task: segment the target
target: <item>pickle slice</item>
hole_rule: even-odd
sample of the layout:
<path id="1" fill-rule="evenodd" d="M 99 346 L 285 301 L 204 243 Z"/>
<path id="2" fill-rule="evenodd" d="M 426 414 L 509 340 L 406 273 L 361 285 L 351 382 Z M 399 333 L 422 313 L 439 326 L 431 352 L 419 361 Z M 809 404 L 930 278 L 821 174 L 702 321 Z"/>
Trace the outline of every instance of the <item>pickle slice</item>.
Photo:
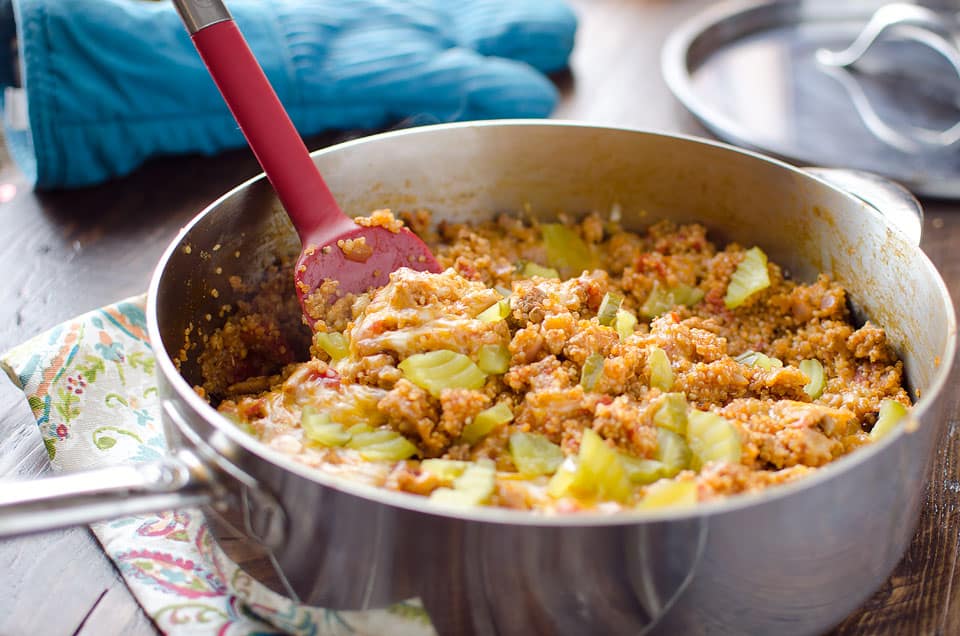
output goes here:
<path id="1" fill-rule="evenodd" d="M 616 313 L 615 324 L 615 328 L 620 338 L 625 339 L 634 333 L 635 328 L 638 323 L 637 317 L 632 313 L 626 310 L 621 309 Z"/>
<path id="2" fill-rule="evenodd" d="M 439 350 L 426 353 L 415 354 L 408 357 L 399 364 L 399 369 L 409 381 L 437 396 L 445 389 L 481 389 L 486 381 L 486 375 L 469 357 L 453 351 Z"/>
<path id="3" fill-rule="evenodd" d="M 767 255 L 758 247 L 753 247 L 745 252 L 744 257 L 731 277 L 724 300 L 725 306 L 729 309 L 734 309 L 740 306 L 752 295 L 770 286 L 770 281 L 767 266 Z"/>
<path id="4" fill-rule="evenodd" d="M 826 386 L 824 368 L 818 359 L 802 360 L 799 365 L 799 370 L 809 378 L 809 382 L 803 387 L 804 392 L 812 399 L 818 399 L 822 394 Z"/>
<path id="5" fill-rule="evenodd" d="M 774 368 L 783 368 L 782 361 L 774 357 L 769 357 L 762 353 L 753 350 L 749 350 L 733 358 L 735 361 L 746 366 L 754 366 L 759 367 L 765 370 L 770 370 Z"/>
<path id="6" fill-rule="evenodd" d="M 605 326 L 612 326 L 617 317 L 619 311 L 623 301 L 623 296 L 609 292 L 604 295 L 598 311 L 598 320 L 600 325 Z"/>
<path id="7" fill-rule="evenodd" d="M 541 266 L 533 262 L 526 262 L 522 271 L 523 276 L 530 278 L 535 277 L 539 277 L 551 279 L 561 278 L 559 272 L 555 269 Z"/>
<path id="8" fill-rule="evenodd" d="M 869 434 L 872 440 L 876 441 L 881 439 L 892 432 L 905 417 L 908 411 L 907 407 L 895 400 L 889 398 L 882 400 L 877 420 Z"/>
<path id="9" fill-rule="evenodd" d="M 703 291 L 696 287 L 680 284 L 670 287 L 665 286 L 656 281 L 650 293 L 640 309 L 640 313 L 644 318 L 651 319 L 661 315 L 671 310 L 678 305 L 691 306 L 695 305 L 701 301 L 705 295 Z"/>
<path id="10" fill-rule="evenodd" d="M 477 315 L 476 319 L 482 322 L 498 322 L 506 318 L 510 313 L 510 306 L 508 300 L 501 300 L 483 311 Z"/>
<path id="11" fill-rule="evenodd" d="M 648 358 L 648 362 L 650 370 L 650 386 L 657 388 L 663 391 L 669 391 L 673 386 L 675 378 L 669 359 L 665 351 L 655 346 L 650 352 Z"/>
<path id="12" fill-rule="evenodd" d="M 656 460 L 639 458 L 623 454 L 621 454 L 619 458 L 624 469 L 630 481 L 635 484 L 650 484 L 666 476 L 667 468 L 663 462 Z"/>
<path id="13" fill-rule="evenodd" d="M 664 464 L 664 477 L 672 477 L 690 466 L 692 453 L 687 443 L 683 437 L 667 429 L 657 428 L 657 435 L 658 446 L 654 458 Z"/>
<path id="14" fill-rule="evenodd" d="M 344 358 L 349 355 L 349 342 L 347 338 L 344 334 L 337 332 L 319 332 L 314 335 L 314 343 L 329 355 L 332 361 L 336 361 Z"/>
<path id="15" fill-rule="evenodd" d="M 511 357 L 508 346 L 501 344 L 481 345 L 478 352 L 477 367 L 486 374 L 495 375 L 503 374 L 509 369 Z"/>
<path id="16" fill-rule="evenodd" d="M 649 487 L 637 508 L 643 510 L 654 510 L 668 507 L 689 506 L 697 503 L 697 484 L 693 481 L 684 481 L 662 480 Z"/>
<path id="17" fill-rule="evenodd" d="M 452 488 L 441 487 L 433 491 L 429 498 L 434 501 L 448 505 L 460 507 L 471 507 L 487 502 L 493 493 L 495 486 L 495 470 L 493 466 L 473 463 L 469 465 L 460 476 L 455 479 Z"/>
<path id="18" fill-rule="evenodd" d="M 496 405 L 480 412 L 464 428 L 461 434 L 461 439 L 470 444 L 474 444 L 498 427 L 511 421 L 514 417 L 512 411 L 506 402 L 501 402 Z"/>
<path id="19" fill-rule="evenodd" d="M 418 450 L 414 444 L 397 433 L 395 437 L 377 443 L 369 444 L 360 448 L 359 453 L 364 460 L 371 461 L 397 461 L 409 458 L 417 454 Z"/>
<path id="20" fill-rule="evenodd" d="M 660 405 L 655 413 L 653 417 L 653 422 L 657 427 L 671 431 L 681 436 L 686 434 L 688 403 L 683 393 L 667 393 L 662 396 Z"/>
<path id="21" fill-rule="evenodd" d="M 565 225 L 557 223 L 540 224 L 541 231 L 547 255 L 547 261 L 550 266 L 559 270 L 566 276 L 577 276 L 586 270 L 591 270 L 595 268 L 597 260 L 592 250 L 573 229 Z"/>
<path id="22" fill-rule="evenodd" d="M 335 447 L 342 446 L 351 440 L 351 434 L 344 430 L 343 426 L 338 423 L 331 422 L 328 413 L 318 413 L 313 407 L 308 406 L 303 409 L 301 417 L 301 425 L 305 437 L 310 441 L 326 446 Z"/>
<path id="23" fill-rule="evenodd" d="M 692 453 L 692 461 L 691 466 L 694 470 L 698 470 L 707 463 L 713 461 L 717 462 L 740 463 L 741 453 L 741 443 L 738 430 L 734 424 L 725 418 L 714 413 L 691 409 L 688 415 L 687 440 Z"/>
<path id="24" fill-rule="evenodd" d="M 585 429 L 581 441 L 576 472 L 569 488 L 575 495 L 586 498 L 591 498 L 601 501 L 611 501 L 623 502 L 628 499 L 632 491 L 630 480 L 620 461 L 619 453 L 605 443 L 603 439 L 592 429 Z"/>
<path id="25" fill-rule="evenodd" d="M 458 460 L 438 459 L 434 458 L 421 461 L 420 466 L 421 470 L 435 475 L 444 482 L 452 483 L 457 478 L 471 465 L 470 462 Z"/>
<path id="26" fill-rule="evenodd" d="M 580 383 L 584 390 L 590 392 L 594 390 L 603 372 L 604 364 L 604 356 L 598 353 L 593 353 L 587 357 L 581 370 L 581 378 Z"/>
<path id="27" fill-rule="evenodd" d="M 552 475 L 564 460 L 564 454 L 560 447 L 541 435 L 522 432 L 517 431 L 510 435 L 509 444 L 509 452 L 518 472 L 525 476 Z"/>

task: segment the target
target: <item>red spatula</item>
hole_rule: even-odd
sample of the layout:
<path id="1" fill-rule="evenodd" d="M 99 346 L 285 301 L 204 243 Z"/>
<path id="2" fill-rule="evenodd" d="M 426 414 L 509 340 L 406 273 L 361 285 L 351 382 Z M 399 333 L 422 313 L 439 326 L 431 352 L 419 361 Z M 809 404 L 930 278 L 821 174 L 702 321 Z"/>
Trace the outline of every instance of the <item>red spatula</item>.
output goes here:
<path id="1" fill-rule="evenodd" d="M 199 53 L 288 214 L 301 239 L 302 250 L 295 272 L 297 293 L 306 310 L 305 299 L 327 280 L 337 281 L 338 294 L 357 293 L 386 284 L 390 273 L 403 266 L 422 271 L 440 271 L 440 267 L 426 245 L 415 235 L 405 228 L 395 232 L 381 226 L 361 227 L 343 213 L 310 157 L 304 144 L 228 11 L 220 0 L 173 0 Z"/>

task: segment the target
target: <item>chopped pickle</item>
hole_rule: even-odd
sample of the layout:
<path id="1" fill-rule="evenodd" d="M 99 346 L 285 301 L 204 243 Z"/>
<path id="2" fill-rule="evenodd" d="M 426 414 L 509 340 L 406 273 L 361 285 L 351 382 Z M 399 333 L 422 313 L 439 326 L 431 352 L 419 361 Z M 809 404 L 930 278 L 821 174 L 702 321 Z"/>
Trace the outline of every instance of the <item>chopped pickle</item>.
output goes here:
<path id="1" fill-rule="evenodd" d="M 705 294 L 698 288 L 682 284 L 666 287 L 655 281 L 653 288 L 640 309 L 640 314 L 647 319 L 651 319 L 661 315 L 671 310 L 678 305 L 691 306 L 695 305 L 701 301 Z"/>
<path id="2" fill-rule="evenodd" d="M 468 356 L 448 350 L 439 350 L 426 353 L 415 354 L 408 357 L 398 365 L 407 380 L 436 396 L 444 389 L 481 389 L 486 381 L 486 375 Z"/>
<path id="3" fill-rule="evenodd" d="M 583 271 L 595 269 L 597 262 L 596 257 L 591 249 L 573 229 L 565 225 L 557 223 L 539 225 L 543 237 L 547 255 L 547 261 L 550 266 L 559 270 L 567 276 L 579 276 Z"/>
<path id="4" fill-rule="evenodd" d="M 337 332 L 329 332 L 327 333 L 319 332 L 314 335 L 314 343 L 330 356 L 331 360 L 336 361 L 349 356 L 349 342 L 347 338 L 344 334 Z"/>
<path id="5" fill-rule="evenodd" d="M 310 441 L 326 446 L 344 446 L 351 438 L 351 434 L 344 430 L 341 424 L 331 422 L 329 416 L 325 413 L 319 413 L 309 405 L 303 408 L 301 419 L 301 425 L 305 437 Z"/>
<path id="6" fill-rule="evenodd" d="M 560 278 L 560 274 L 556 269 L 544 267 L 532 262 L 528 262 L 523 266 L 522 274 L 526 277 L 558 278 Z"/>
<path id="7" fill-rule="evenodd" d="M 384 428 L 386 429 L 378 429 L 367 432 L 360 432 L 353 435 L 347 446 L 348 448 L 359 449 L 369 446 L 375 445 L 390 441 L 400 436 L 400 434 L 393 430 Z"/>
<path id="8" fill-rule="evenodd" d="M 783 364 L 782 361 L 774 357 L 769 357 L 762 353 L 751 350 L 749 350 L 733 358 L 737 362 L 746 366 L 754 366 L 759 367 L 765 370 L 770 370 L 774 368 L 782 368 Z"/>
<path id="9" fill-rule="evenodd" d="M 724 300 L 725 306 L 729 309 L 734 309 L 740 306 L 753 294 L 770 286 L 770 281 L 767 266 L 767 255 L 758 247 L 753 247 L 745 252 L 744 257 L 731 277 Z"/>
<path id="10" fill-rule="evenodd" d="M 471 464 L 470 462 L 457 460 L 439 459 L 426 459 L 420 462 L 420 469 L 436 476 L 444 482 L 452 482 L 464 472 Z"/>
<path id="11" fill-rule="evenodd" d="M 666 352 L 658 347 L 654 347 L 651 351 L 648 357 L 648 361 L 650 373 L 650 386 L 657 388 L 663 391 L 669 391 L 673 386 L 675 377 Z"/>
<path id="12" fill-rule="evenodd" d="M 664 464 L 664 477 L 672 477 L 690 466 L 691 456 L 691 451 L 683 436 L 666 429 L 657 428 L 657 449 L 655 453 L 655 459 Z"/>
<path id="13" fill-rule="evenodd" d="M 810 380 L 803 388 L 804 392 L 812 399 L 816 399 L 821 396 L 825 388 L 825 376 L 823 367 L 819 360 L 813 359 L 800 361 L 799 366 L 800 371 L 806 375 Z"/>
<path id="14" fill-rule="evenodd" d="M 478 354 L 477 365 L 481 371 L 487 374 L 494 375 L 503 374 L 509 369 L 511 357 L 508 347 L 502 344 L 481 345 Z"/>
<path id="15" fill-rule="evenodd" d="M 453 488 L 442 487 L 435 490 L 430 494 L 430 499 L 443 504 L 464 507 L 475 506 L 487 502 L 495 489 L 495 470 L 493 466 L 482 464 L 470 464 L 453 483 Z"/>
<path id="16" fill-rule="evenodd" d="M 477 315 L 476 319 L 482 322 L 498 322 L 506 318 L 510 313 L 510 306 L 508 301 L 504 300 L 501 300 L 483 311 Z"/>
<path id="17" fill-rule="evenodd" d="M 603 372 L 605 357 L 598 353 L 593 353 L 587 357 L 581 370 L 581 376 L 580 383 L 584 390 L 589 392 L 594 390 Z"/>
<path id="18" fill-rule="evenodd" d="M 637 508 L 643 510 L 653 510 L 668 507 L 695 505 L 698 501 L 697 492 L 697 484 L 693 481 L 684 481 L 662 480 L 648 487 L 644 496 Z"/>
<path id="19" fill-rule="evenodd" d="M 568 490 L 576 496 L 601 501 L 611 501 L 624 502 L 629 498 L 632 492 L 630 480 L 620 460 L 619 453 L 604 442 L 600 435 L 591 429 L 585 429 L 581 441 L 577 467 Z"/>
<path id="20" fill-rule="evenodd" d="M 513 462 L 521 474 L 528 476 L 549 475 L 553 474 L 564 460 L 564 454 L 560 447 L 541 435 L 522 432 L 516 432 L 510 435 L 509 444 L 509 450 Z"/>
<path id="21" fill-rule="evenodd" d="M 575 479 L 576 473 L 576 469 L 563 464 L 552 477 L 548 483 L 547 490 L 547 494 L 554 498 L 561 498 L 569 495 L 571 487 Z"/>
<path id="22" fill-rule="evenodd" d="M 732 422 L 715 413 L 691 409 L 688 414 L 687 440 L 692 453 L 692 468 L 697 471 L 704 465 L 712 461 L 734 463 L 739 463 L 741 456 L 741 442 L 738 430 Z"/>
<path id="23" fill-rule="evenodd" d="M 598 320 L 600 325 L 605 326 L 612 326 L 616 318 L 623 300 L 623 296 L 607 292 L 604 296 L 601 302 L 598 312 Z"/>
<path id="24" fill-rule="evenodd" d="M 873 441 L 879 440 L 891 433 L 907 414 L 908 410 L 903 404 L 890 398 L 882 400 L 879 410 L 878 418 L 869 434 Z"/>
<path id="25" fill-rule="evenodd" d="M 632 313 L 626 310 L 621 309 L 616 313 L 615 324 L 615 328 L 621 339 L 625 339 L 634 333 L 635 328 L 638 323 L 637 317 Z"/>
<path id="26" fill-rule="evenodd" d="M 409 458 L 417 454 L 418 450 L 414 444 L 401 435 L 396 434 L 396 437 L 377 443 L 367 445 L 359 449 L 360 454 L 363 459 L 369 461 L 397 461 Z"/>
<path id="27" fill-rule="evenodd" d="M 359 435 L 371 432 L 374 430 L 372 427 L 366 424 L 356 424 L 347 428 L 346 432 L 352 436 Z"/>
<path id="28" fill-rule="evenodd" d="M 631 482 L 635 484 L 650 484 L 664 477 L 667 470 L 665 464 L 657 460 L 639 458 L 623 454 L 621 454 L 619 458 L 626 473 Z"/>
<path id="29" fill-rule="evenodd" d="M 511 421 L 514 417 L 510 408 L 506 402 L 501 402 L 496 405 L 486 409 L 477 414 L 464 428 L 461 435 L 461 439 L 470 444 L 474 444 L 487 435 L 496 428 Z"/>
<path id="30" fill-rule="evenodd" d="M 687 426 L 687 412 L 688 406 L 687 401 L 683 393 L 667 393 L 662 396 L 660 405 L 655 413 L 653 417 L 653 422 L 657 427 L 671 431 L 680 435 L 685 435 Z"/>

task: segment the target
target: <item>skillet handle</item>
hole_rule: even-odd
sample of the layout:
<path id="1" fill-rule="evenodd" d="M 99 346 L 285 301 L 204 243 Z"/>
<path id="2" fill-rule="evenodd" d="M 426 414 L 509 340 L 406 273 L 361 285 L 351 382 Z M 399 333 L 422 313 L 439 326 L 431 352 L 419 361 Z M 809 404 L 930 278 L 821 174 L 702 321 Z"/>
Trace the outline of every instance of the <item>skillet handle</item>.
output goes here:
<path id="1" fill-rule="evenodd" d="M 216 500 L 216 487 L 211 472 L 190 451 L 180 451 L 176 454 L 159 461 L 132 465 L 123 465 L 32 480 L 0 482 L 0 538 L 58 529 L 130 515 L 182 507 L 208 504 Z"/>
<path id="2" fill-rule="evenodd" d="M 805 171 L 851 194 L 879 212 L 895 227 L 902 232 L 913 245 L 920 245 L 923 225 L 923 213 L 921 205 L 910 191 L 895 182 L 869 172 L 852 170 L 814 167 L 805 167 Z"/>

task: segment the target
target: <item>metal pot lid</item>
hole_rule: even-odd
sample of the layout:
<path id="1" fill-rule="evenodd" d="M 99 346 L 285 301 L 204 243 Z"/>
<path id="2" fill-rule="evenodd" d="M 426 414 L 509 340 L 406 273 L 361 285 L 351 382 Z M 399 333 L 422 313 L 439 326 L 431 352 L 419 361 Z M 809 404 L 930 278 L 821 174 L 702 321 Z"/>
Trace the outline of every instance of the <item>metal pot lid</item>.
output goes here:
<path id="1" fill-rule="evenodd" d="M 895 3 L 872 0 L 780 0 L 764 2 L 738 0 L 713 7 L 680 26 L 666 42 L 662 63 L 665 80 L 673 93 L 715 136 L 799 163 L 867 170 L 901 182 L 917 193 L 930 196 L 960 198 L 960 52 L 957 45 L 960 25 L 955 14 L 934 11 L 912 3 Z"/>

